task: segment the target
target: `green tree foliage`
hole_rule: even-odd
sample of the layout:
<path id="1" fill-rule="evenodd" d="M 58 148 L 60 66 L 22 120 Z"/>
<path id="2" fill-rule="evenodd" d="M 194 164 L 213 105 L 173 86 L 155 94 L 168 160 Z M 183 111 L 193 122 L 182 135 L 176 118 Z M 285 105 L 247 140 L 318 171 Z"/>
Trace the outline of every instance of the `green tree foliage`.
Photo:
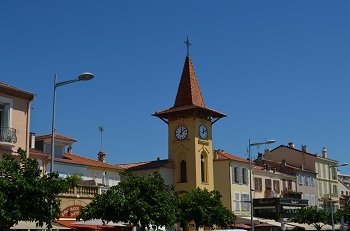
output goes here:
<path id="1" fill-rule="evenodd" d="M 350 220 L 350 205 L 348 204 L 343 207 L 337 210 L 334 217 L 337 222 L 340 222 L 343 216 L 344 222 L 348 222 L 349 224 Z"/>
<path id="2" fill-rule="evenodd" d="M 0 230 L 8 230 L 19 221 L 34 221 L 41 225 L 44 223 L 49 224 L 51 219 L 50 203 L 52 207 L 52 218 L 58 218 L 59 214 L 59 205 L 60 201 L 56 198 L 57 195 L 68 191 L 76 182 L 72 179 L 59 179 L 57 173 L 41 176 L 41 172 L 37 161 L 26 157 L 26 153 L 22 149 L 18 149 L 18 156 L 4 154 L 0 163 Z"/>
<path id="3" fill-rule="evenodd" d="M 206 189 L 203 190 L 198 188 L 183 194 L 180 198 L 180 221 L 185 228 L 190 222 L 194 221 L 197 230 L 201 227 L 205 227 L 214 228 L 215 225 L 222 228 L 226 228 L 233 224 L 236 218 L 234 214 L 226 208 L 223 205 L 220 199 L 222 195 L 217 191 L 209 191 Z"/>
<path id="4" fill-rule="evenodd" d="M 120 222 L 130 223 L 136 226 L 140 226 L 143 231 L 147 227 L 157 227 L 164 226 L 168 227 L 176 223 L 178 203 L 177 196 L 170 185 L 166 185 L 159 173 L 156 172 L 146 176 L 137 176 L 128 173 L 124 174 L 125 180 L 121 182 L 117 185 L 112 187 L 105 193 L 98 196 L 80 212 L 80 216 L 83 220 L 96 219 L 101 219 L 105 221 Z"/>
<path id="5" fill-rule="evenodd" d="M 319 231 L 325 224 L 329 224 L 330 223 L 329 214 L 325 211 L 316 207 L 304 207 L 302 208 L 301 208 L 296 211 L 296 215 L 291 219 L 294 221 L 300 223 L 305 223 L 311 225 L 312 225 Z"/>

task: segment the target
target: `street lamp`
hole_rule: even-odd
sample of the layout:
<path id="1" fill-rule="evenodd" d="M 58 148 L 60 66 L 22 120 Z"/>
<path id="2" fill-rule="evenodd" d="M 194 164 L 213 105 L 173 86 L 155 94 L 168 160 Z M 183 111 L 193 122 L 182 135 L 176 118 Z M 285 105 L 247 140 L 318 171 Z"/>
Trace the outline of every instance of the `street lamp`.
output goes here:
<path id="1" fill-rule="evenodd" d="M 55 142 L 55 118 L 56 98 L 56 88 L 61 86 L 69 84 L 80 81 L 86 81 L 90 80 L 94 78 L 94 76 L 93 74 L 88 72 L 83 72 L 85 73 L 80 74 L 77 79 L 74 79 L 61 82 L 57 82 L 57 77 L 56 73 L 54 77 L 53 94 L 53 99 L 52 118 L 51 137 L 51 158 L 50 173 L 53 173 L 54 169 L 54 162 Z M 52 226 L 52 222 L 50 218 L 50 227 Z M 51 228 L 49 228 L 50 231 L 53 229 Z M 51 210 L 50 208 L 50 212 L 52 212 Z"/>
<path id="2" fill-rule="evenodd" d="M 251 231 L 254 231 L 254 223 L 253 219 L 254 213 L 253 196 L 252 193 L 254 189 L 253 190 L 252 179 L 252 173 L 253 169 L 252 166 L 252 162 L 251 147 L 254 146 L 264 145 L 271 144 L 277 142 L 274 140 L 266 140 L 263 142 L 255 143 L 251 143 L 250 139 L 249 138 L 248 152 L 249 156 L 249 160 L 250 176 L 250 194 L 251 212 Z"/>
<path id="3" fill-rule="evenodd" d="M 340 167 L 347 166 L 348 164 L 349 163 L 345 163 L 341 164 L 335 165 L 330 165 L 329 168 L 329 199 L 330 203 L 331 217 L 332 231 L 334 231 L 335 230 L 334 217 L 333 204 L 332 199 L 331 195 L 332 196 L 331 192 L 332 192 L 331 175 L 331 169 L 334 169 Z"/>

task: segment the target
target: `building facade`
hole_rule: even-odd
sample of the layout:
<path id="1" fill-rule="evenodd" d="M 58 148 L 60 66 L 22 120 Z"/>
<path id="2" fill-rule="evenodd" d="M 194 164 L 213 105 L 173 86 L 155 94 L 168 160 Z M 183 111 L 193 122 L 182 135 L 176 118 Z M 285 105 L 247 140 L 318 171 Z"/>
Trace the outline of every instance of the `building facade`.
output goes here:
<path id="1" fill-rule="evenodd" d="M 31 103 L 34 98 L 34 94 L 11 86 L 4 83 L 0 83 L 0 154 L 6 153 L 11 154 L 17 151 L 18 148 L 22 148 L 23 150 L 28 151 L 29 149 L 30 137 L 29 135 L 30 125 Z"/>
<path id="2" fill-rule="evenodd" d="M 249 161 L 241 158 L 237 156 L 227 153 L 222 150 L 214 150 L 214 183 L 215 189 L 221 193 L 222 197 L 221 199 L 225 207 L 229 209 L 237 216 L 250 216 L 250 194 L 249 190 L 250 186 L 250 170 Z"/>

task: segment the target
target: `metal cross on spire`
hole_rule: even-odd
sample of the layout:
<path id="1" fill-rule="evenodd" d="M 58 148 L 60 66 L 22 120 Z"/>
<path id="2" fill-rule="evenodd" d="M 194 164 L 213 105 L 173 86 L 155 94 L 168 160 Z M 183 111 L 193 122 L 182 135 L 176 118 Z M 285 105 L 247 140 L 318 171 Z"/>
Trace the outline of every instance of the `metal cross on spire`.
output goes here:
<path id="1" fill-rule="evenodd" d="M 188 35 L 187 38 L 185 42 L 184 43 L 186 44 L 187 48 L 187 57 L 189 57 L 189 48 L 192 44 L 189 42 Z"/>

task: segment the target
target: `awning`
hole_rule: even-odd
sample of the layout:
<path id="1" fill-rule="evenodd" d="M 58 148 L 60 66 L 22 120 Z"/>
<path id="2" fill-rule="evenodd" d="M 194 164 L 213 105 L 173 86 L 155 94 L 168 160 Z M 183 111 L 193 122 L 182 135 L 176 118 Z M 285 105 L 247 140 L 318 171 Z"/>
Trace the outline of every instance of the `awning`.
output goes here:
<path id="1" fill-rule="evenodd" d="M 275 209 L 275 206 L 254 206 L 254 209 Z"/>
<path id="2" fill-rule="evenodd" d="M 298 209 L 301 207 L 289 206 L 282 206 L 283 209 Z"/>
<path id="3" fill-rule="evenodd" d="M 258 218 L 260 222 L 269 224 L 277 227 L 281 227 L 282 223 L 281 225 L 281 222 L 276 222 L 278 221 L 268 219 Z M 284 224 L 284 229 L 287 230 L 292 230 L 296 227 L 285 223 Z"/>
<path id="4" fill-rule="evenodd" d="M 35 222 L 25 221 L 19 221 L 18 224 L 10 228 L 11 230 L 24 229 L 47 229 L 47 225 L 45 224 L 42 225 L 44 226 L 37 226 Z M 53 229 L 58 230 L 70 230 L 70 228 L 59 225 L 53 224 Z"/>

